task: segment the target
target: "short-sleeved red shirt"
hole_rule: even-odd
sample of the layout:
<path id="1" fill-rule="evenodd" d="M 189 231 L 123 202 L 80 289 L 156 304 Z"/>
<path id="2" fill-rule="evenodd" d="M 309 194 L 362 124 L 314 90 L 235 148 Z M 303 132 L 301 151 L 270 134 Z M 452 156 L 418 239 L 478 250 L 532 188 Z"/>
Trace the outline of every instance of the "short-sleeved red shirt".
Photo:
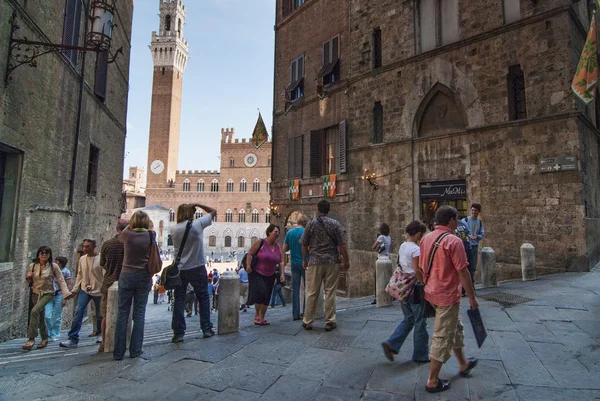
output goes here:
<path id="1" fill-rule="evenodd" d="M 461 286 L 458 272 L 468 266 L 468 263 L 464 247 L 460 238 L 455 235 L 449 227 L 438 225 L 435 230 L 424 237 L 420 243 L 420 250 L 421 254 L 419 264 L 424 273 L 429 275 L 425 289 L 425 298 L 431 303 L 438 306 L 450 306 L 460 302 L 461 294 Z M 430 272 L 427 272 L 430 254 L 433 249 L 433 243 L 445 232 L 451 233 L 443 239 L 435 255 Z"/>

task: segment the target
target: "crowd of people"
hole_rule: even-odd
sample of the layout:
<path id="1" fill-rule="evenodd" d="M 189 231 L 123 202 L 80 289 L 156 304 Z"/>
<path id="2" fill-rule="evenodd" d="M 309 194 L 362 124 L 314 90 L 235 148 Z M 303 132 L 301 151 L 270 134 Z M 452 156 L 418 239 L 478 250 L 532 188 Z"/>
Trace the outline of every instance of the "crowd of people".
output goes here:
<path id="1" fill-rule="evenodd" d="M 181 284 L 168 292 L 157 274 L 153 279 L 149 271 L 150 249 L 157 239 L 150 218 L 142 211 L 138 211 L 128 220 L 119 220 L 115 237 L 105 242 L 98 254 L 94 239 L 85 239 L 82 244 L 83 254 L 77 263 L 75 284 L 71 287 L 71 277 L 66 258 L 60 256 L 53 260 L 51 248 L 43 246 L 38 249 L 35 261 L 28 268 L 26 279 L 31 289 L 31 307 L 27 340 L 22 349 L 31 350 L 38 334 L 42 337 L 37 349 L 47 347 L 49 339 L 58 340 L 60 333 L 62 307 L 77 295 L 77 304 L 68 339 L 59 345 L 65 348 L 77 348 L 83 318 L 88 304 L 93 303 L 96 327 L 101 331 L 99 351 L 103 351 L 102 339 L 106 331 L 107 294 L 110 286 L 118 280 L 118 313 L 115 332 L 114 360 L 121 360 L 126 352 L 126 335 L 129 312 L 133 303 L 133 328 L 129 353 L 132 359 L 142 354 L 146 306 L 149 293 L 153 289 L 155 305 L 164 303 L 166 294 L 172 317 L 173 343 L 183 342 L 186 330 L 186 316 L 200 315 L 200 324 L 204 339 L 215 335 L 210 317 L 219 305 L 219 273 L 217 268 L 207 271 L 207 260 L 204 253 L 203 232 L 213 220 L 217 210 L 201 204 L 183 204 L 177 208 L 177 223 L 171 231 Z M 459 317 L 460 298 L 467 295 L 471 309 L 478 309 L 474 286 L 479 242 L 485 237 L 483 223 L 478 217 L 482 205 L 473 203 L 468 218 L 460 219 L 457 210 L 450 206 L 442 206 L 437 209 L 433 226 L 430 231 L 424 222 L 416 220 L 405 226 L 406 240 L 398 247 L 398 270 L 407 277 L 411 287 L 410 295 L 402 300 L 401 308 L 404 318 L 382 346 L 385 357 L 393 361 L 409 334 L 414 328 L 412 360 L 418 363 L 430 363 L 430 372 L 426 385 L 427 392 L 440 392 L 450 388 L 450 382 L 438 378 L 441 368 L 453 351 L 458 360 L 460 374 L 466 377 L 477 364 L 477 360 L 465 358 L 463 327 Z M 282 307 L 287 305 L 281 289 L 286 283 L 285 270 L 288 251 L 292 278 L 292 317 L 294 321 L 302 319 L 302 328 L 312 331 L 319 295 L 323 286 L 325 297 L 325 331 L 336 330 L 336 294 L 340 270 L 347 271 L 350 266 L 345 236 L 341 223 L 328 216 L 331 205 L 324 199 L 317 204 L 317 216 L 310 221 L 304 215 L 297 218 L 297 227 L 287 231 L 282 248 L 277 241 L 280 235 L 280 227 L 271 223 L 266 231 L 266 238 L 254 242 L 236 270 L 240 281 L 240 312 L 254 306 L 254 325 L 268 326 L 267 308 L 281 301 Z M 389 257 L 392 243 L 389 226 L 383 223 L 373 247 L 381 257 Z M 428 308 L 435 311 L 434 329 L 430 346 L 427 325 Z M 197 207 L 207 213 L 195 219 Z"/>

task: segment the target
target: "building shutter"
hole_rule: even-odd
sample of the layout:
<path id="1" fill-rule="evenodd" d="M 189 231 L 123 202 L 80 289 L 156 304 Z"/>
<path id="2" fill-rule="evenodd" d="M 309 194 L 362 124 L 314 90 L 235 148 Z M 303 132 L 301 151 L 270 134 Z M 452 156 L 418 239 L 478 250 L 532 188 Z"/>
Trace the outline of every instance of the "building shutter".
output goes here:
<path id="1" fill-rule="evenodd" d="M 298 60 L 298 79 L 304 77 L 304 56 L 301 56 Z"/>
<path id="2" fill-rule="evenodd" d="M 339 153 L 338 162 L 339 163 L 338 170 L 339 173 L 343 173 L 347 172 L 347 120 L 344 120 L 339 123 L 339 144 L 338 149 Z"/>
<path id="3" fill-rule="evenodd" d="M 330 58 L 330 41 L 328 41 L 324 43 L 323 48 L 323 66 L 325 66 L 330 63 L 331 59 Z"/>
<path id="4" fill-rule="evenodd" d="M 107 83 L 108 67 L 108 51 L 104 51 L 97 54 L 96 63 L 95 79 L 94 86 L 94 90 L 95 94 L 103 100 L 106 100 Z"/>
<path id="5" fill-rule="evenodd" d="M 297 75 L 297 60 L 293 60 L 290 66 L 290 83 L 292 84 L 296 82 L 298 80 Z"/>
<path id="6" fill-rule="evenodd" d="M 295 173 L 295 177 L 302 178 L 303 166 L 303 134 L 295 138 L 295 146 L 294 144 L 295 158 L 294 156 L 295 164 L 294 169 Z"/>
<path id="7" fill-rule="evenodd" d="M 336 36 L 336 37 L 332 39 L 331 44 L 332 49 L 331 54 L 330 62 L 334 61 L 339 58 L 339 36 Z"/>
<path id="8" fill-rule="evenodd" d="M 323 135 L 322 131 L 316 131 L 310 133 L 310 177 L 318 177 L 322 175 L 323 165 Z"/>
<path id="9" fill-rule="evenodd" d="M 293 138 L 288 140 L 288 177 L 293 179 L 296 175 L 295 174 L 295 138 Z"/>
<path id="10" fill-rule="evenodd" d="M 65 5 L 64 20 L 62 44 L 70 46 L 79 46 L 79 37 L 81 21 L 82 7 L 82 0 L 67 0 Z M 77 65 L 78 61 L 78 50 L 63 50 L 63 54 L 67 57 L 73 66 Z"/>

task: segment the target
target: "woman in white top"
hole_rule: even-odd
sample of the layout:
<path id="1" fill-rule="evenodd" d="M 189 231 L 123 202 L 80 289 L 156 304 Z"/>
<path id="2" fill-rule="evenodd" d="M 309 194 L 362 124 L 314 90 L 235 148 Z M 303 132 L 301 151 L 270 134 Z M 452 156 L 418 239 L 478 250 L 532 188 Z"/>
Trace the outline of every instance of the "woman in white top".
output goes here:
<path id="1" fill-rule="evenodd" d="M 385 257 L 389 258 L 390 251 L 391 245 L 390 228 L 385 222 L 380 225 L 379 233 L 380 233 L 372 247 L 372 249 L 377 251 L 379 257 Z M 376 295 L 376 270 L 373 274 L 374 280 L 374 291 Z M 376 299 L 374 299 L 371 304 L 373 305 L 376 304 Z"/>
<path id="2" fill-rule="evenodd" d="M 423 285 L 420 283 L 415 284 L 413 296 L 408 301 L 401 304 L 404 318 L 396 328 L 392 334 L 382 345 L 385 356 L 391 361 L 393 361 L 411 330 L 414 328 L 414 349 L 412 359 L 416 362 L 429 362 L 428 336 L 427 329 L 426 320 L 423 316 L 423 305 L 422 301 Z M 419 221 L 413 221 L 407 225 L 406 232 L 408 235 L 408 241 L 403 243 L 400 247 L 399 252 L 399 263 L 404 273 L 415 274 L 414 267 L 419 265 L 420 248 L 418 244 L 426 231 L 425 225 Z"/>

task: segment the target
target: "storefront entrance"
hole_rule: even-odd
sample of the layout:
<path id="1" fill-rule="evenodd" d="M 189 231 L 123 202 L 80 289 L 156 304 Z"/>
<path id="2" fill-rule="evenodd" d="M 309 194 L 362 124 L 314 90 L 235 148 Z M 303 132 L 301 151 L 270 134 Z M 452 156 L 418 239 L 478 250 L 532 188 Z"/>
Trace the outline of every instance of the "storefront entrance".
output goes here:
<path id="1" fill-rule="evenodd" d="M 420 183 L 421 215 L 421 220 L 426 222 L 431 230 L 433 226 L 432 223 L 437 209 L 442 205 L 449 205 L 455 207 L 458 211 L 459 217 L 463 218 L 468 215 L 468 211 L 466 195 L 466 180 L 453 180 L 451 181 L 445 181 Z"/>

